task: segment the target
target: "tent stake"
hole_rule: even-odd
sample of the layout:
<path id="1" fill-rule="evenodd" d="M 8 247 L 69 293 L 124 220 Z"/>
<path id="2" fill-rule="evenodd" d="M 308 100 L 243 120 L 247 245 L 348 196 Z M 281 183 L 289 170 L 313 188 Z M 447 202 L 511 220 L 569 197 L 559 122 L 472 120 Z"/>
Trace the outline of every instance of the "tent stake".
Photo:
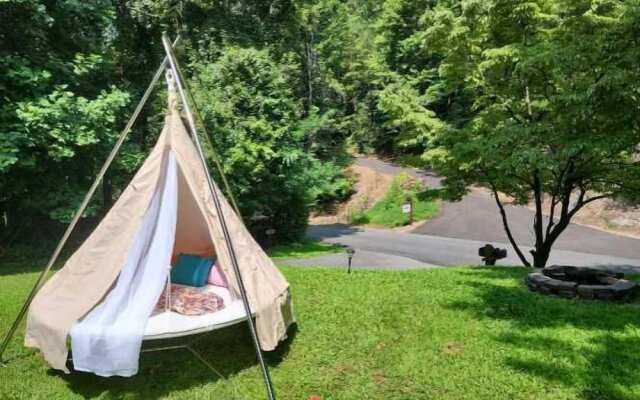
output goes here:
<path id="1" fill-rule="evenodd" d="M 248 323 L 265 384 L 268 400 L 275 400 L 275 396 L 271 380 L 267 366 L 263 356 L 253 319 L 245 287 L 241 275 L 234 247 L 230 240 L 230 236 L 217 191 L 215 189 L 205 157 L 203 153 L 192 112 L 185 91 L 186 82 L 183 82 L 181 74 L 178 71 L 178 65 L 169 39 L 165 32 L 162 38 L 163 43 L 168 60 L 175 79 L 176 85 L 180 95 L 194 141 L 206 174 L 208 184 L 220 223 L 221 228 L 231 260 L 235 275 L 247 318 Z"/>
<path id="2" fill-rule="evenodd" d="M 57 260 L 63 248 L 96 191 L 98 186 L 114 159 L 136 120 L 159 79 L 165 69 L 169 59 L 165 57 L 150 83 L 125 127 L 121 132 L 112 150 L 85 196 L 82 202 L 50 258 L 45 268 L 40 274 L 17 316 L 4 338 L 0 348 L 0 362 L 2 361 L 2 357 L 9 343 L 23 319 L 37 293 L 42 286 L 49 272 Z M 173 44 L 173 47 L 179 40 L 178 36 Z"/>

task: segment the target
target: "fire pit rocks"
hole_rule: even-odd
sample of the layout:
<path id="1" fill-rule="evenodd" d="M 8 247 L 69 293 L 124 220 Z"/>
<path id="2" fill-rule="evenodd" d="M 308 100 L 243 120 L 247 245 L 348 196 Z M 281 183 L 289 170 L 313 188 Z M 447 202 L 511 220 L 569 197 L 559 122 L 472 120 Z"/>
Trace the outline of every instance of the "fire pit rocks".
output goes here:
<path id="1" fill-rule="evenodd" d="M 610 272 L 592 268 L 554 265 L 543 269 L 539 272 L 534 272 L 527 275 L 525 281 L 530 290 L 546 294 L 550 294 L 568 298 L 579 297 L 585 299 L 610 300 L 629 300 L 634 293 L 637 286 L 636 282 L 625 280 L 623 273 Z"/>

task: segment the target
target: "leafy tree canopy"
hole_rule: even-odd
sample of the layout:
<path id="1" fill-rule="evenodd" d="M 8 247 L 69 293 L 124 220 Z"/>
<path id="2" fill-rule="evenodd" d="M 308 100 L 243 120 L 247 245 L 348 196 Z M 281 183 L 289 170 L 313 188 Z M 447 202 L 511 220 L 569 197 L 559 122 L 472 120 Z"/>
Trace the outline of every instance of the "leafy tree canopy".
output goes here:
<path id="1" fill-rule="evenodd" d="M 438 131 L 425 155 L 446 177 L 450 193 L 459 198 L 470 184 L 480 184 L 491 189 L 503 214 L 498 193 L 505 193 L 521 204 L 533 200 L 536 206 L 534 265 L 545 266 L 552 245 L 575 214 L 587 203 L 605 197 L 637 198 L 640 188 L 638 93 L 639 70 L 633 67 L 638 55 L 638 3 L 627 4 L 615 1 L 498 1 L 462 1 L 458 10 L 439 6 L 424 14 L 425 21 L 438 21 L 447 28 L 430 28 L 416 34 L 416 38 L 441 59 L 438 66 L 439 77 L 446 82 L 451 95 L 471 99 L 471 105 L 462 118 L 443 118 L 449 122 Z M 544 210 L 544 195 L 549 197 L 550 206 Z M 546 222 L 543 213 L 551 217 Z M 525 256 L 518 252 L 526 264 Z"/>
<path id="2" fill-rule="evenodd" d="M 283 239 L 301 235 L 310 209 L 324 207 L 349 194 L 350 182 L 341 174 L 352 150 L 398 156 L 422 157 L 444 175 L 448 194 L 459 199 L 471 184 L 489 187 L 502 211 L 501 192 L 519 202 L 536 204 L 534 265 L 544 265 L 552 245 L 573 217 L 586 203 L 605 197 L 639 201 L 640 172 L 638 168 L 640 136 L 638 128 L 640 8 L 639 0 L 374 0 L 90 1 L 15 0 L 0 2 L 0 198 L 0 212 L 9 223 L 0 223 L 0 239 L 16 235 L 15 228 L 67 220 L 87 187 L 163 55 L 160 36 L 163 31 L 183 37 L 178 50 L 206 124 L 246 219 L 264 214 Z M 164 101 L 161 95 L 145 108 L 118 161 L 102 184 L 101 196 L 92 203 L 88 216 L 106 211 L 154 142 L 163 119 Z M 250 221 L 257 233 L 267 227 Z M 521 252 L 523 263 L 532 263 Z"/>

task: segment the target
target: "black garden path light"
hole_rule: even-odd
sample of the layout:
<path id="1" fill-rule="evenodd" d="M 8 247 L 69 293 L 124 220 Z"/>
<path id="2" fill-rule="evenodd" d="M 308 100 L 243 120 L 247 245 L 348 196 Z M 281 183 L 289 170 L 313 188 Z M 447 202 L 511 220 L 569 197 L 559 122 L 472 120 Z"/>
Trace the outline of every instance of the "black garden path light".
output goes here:
<path id="1" fill-rule="evenodd" d="M 350 274 L 351 272 L 352 260 L 356 252 L 355 249 L 351 248 L 352 247 L 347 247 L 345 251 L 346 251 L 348 258 L 348 273 Z"/>

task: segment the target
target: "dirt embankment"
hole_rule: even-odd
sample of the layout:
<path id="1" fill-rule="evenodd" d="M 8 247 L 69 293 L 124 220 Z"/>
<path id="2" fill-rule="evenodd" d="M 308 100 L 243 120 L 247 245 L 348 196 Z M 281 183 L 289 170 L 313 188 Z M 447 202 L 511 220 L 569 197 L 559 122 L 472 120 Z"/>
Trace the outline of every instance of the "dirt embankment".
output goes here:
<path id="1" fill-rule="evenodd" d="M 604 230 L 617 233 L 636 237 L 640 237 L 640 207 L 635 207 L 627 206 L 613 200 L 607 199 L 603 199 L 588 204 L 575 215 L 572 222 L 593 227 Z"/>
<path id="2" fill-rule="evenodd" d="M 636 207 L 625 205 L 620 202 L 609 199 L 602 199 L 590 203 L 585 206 L 573 217 L 571 222 L 577 224 L 591 227 L 605 231 L 632 237 L 640 238 L 640 207 Z M 550 198 L 545 198 L 543 205 L 543 212 L 547 216 L 550 209 Z M 508 203 L 512 200 L 507 196 L 501 196 L 502 200 Z M 530 210 L 535 210 L 535 205 L 530 202 L 527 206 Z"/>
<path id="3" fill-rule="evenodd" d="M 310 216 L 310 224 L 319 224 L 350 223 L 352 213 L 365 210 L 369 208 L 386 193 L 390 186 L 394 176 L 375 171 L 372 169 L 354 164 L 347 169 L 346 173 L 354 178 L 356 182 L 354 186 L 354 193 L 347 202 L 336 205 L 334 209 L 321 213 L 315 213 Z"/>

